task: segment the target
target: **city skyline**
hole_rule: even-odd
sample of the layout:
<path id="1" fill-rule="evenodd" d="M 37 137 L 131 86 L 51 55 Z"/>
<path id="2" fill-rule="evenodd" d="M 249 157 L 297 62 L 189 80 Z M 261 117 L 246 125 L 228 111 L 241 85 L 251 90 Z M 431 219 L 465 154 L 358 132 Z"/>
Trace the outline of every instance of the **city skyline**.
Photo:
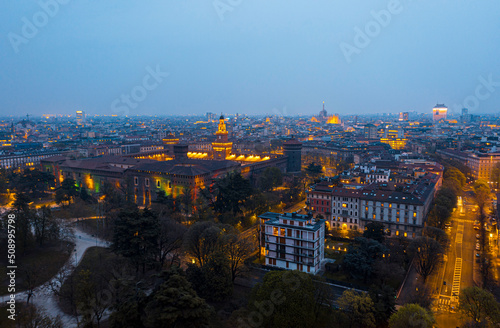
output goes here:
<path id="1" fill-rule="evenodd" d="M 118 5 L 97 3 L 86 5 L 66 1 L 46 0 L 38 3 L 12 3 L 0 16 L 4 24 L 0 29 L 3 36 L 3 72 L 0 115 L 15 113 L 38 115 L 49 113 L 74 114 L 75 110 L 84 110 L 89 115 L 203 115 L 207 112 L 253 113 L 289 116 L 317 114 L 324 100 L 329 113 L 373 114 L 377 113 L 428 112 L 436 102 L 447 104 L 451 113 L 459 114 L 462 107 L 469 108 L 470 114 L 495 113 L 500 107 L 500 98 L 496 92 L 500 79 L 500 68 L 494 59 L 500 44 L 492 35 L 500 35 L 494 8 L 500 5 L 494 2 L 450 4 L 445 1 L 378 1 L 367 4 L 360 1 L 333 4 L 322 1 L 313 4 L 249 1 L 232 2 L 220 1 L 192 4 L 165 4 L 157 0 L 144 5 L 126 1 Z"/>

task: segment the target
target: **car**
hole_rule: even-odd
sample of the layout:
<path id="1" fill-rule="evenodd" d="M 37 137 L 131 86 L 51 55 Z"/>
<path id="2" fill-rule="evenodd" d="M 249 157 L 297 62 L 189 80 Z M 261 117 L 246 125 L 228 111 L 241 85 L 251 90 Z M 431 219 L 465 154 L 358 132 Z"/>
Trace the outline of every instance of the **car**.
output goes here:
<path id="1" fill-rule="evenodd" d="M 480 257 L 480 253 L 476 253 L 475 255 L 476 257 Z"/>
<path id="2" fill-rule="evenodd" d="M 474 229 L 477 230 L 481 229 L 480 228 L 479 225 L 474 225 Z"/>
<path id="3" fill-rule="evenodd" d="M 480 239 L 480 234 L 476 234 L 476 239 Z"/>
<path id="4" fill-rule="evenodd" d="M 476 245 L 476 250 L 480 250 L 480 245 L 478 242 Z"/>

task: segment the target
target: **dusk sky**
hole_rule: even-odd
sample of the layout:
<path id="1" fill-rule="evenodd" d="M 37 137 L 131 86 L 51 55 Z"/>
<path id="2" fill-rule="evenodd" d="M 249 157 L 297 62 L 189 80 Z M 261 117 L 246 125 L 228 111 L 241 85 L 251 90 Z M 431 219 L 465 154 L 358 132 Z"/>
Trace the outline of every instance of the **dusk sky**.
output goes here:
<path id="1" fill-rule="evenodd" d="M 492 0 L 480 1 L 449 0 L 393 1 L 341 1 L 249 0 L 169 1 L 161 0 L 139 1 L 122 0 L 94 1 L 58 0 L 62 3 L 55 7 L 56 0 L 5 1 L 0 16 L 1 54 L 0 115 L 74 114 L 75 110 L 84 110 L 89 114 L 165 115 L 218 113 L 277 114 L 318 114 L 324 101 L 328 112 L 340 115 L 406 111 L 429 112 L 437 102 L 443 103 L 456 112 L 464 106 L 470 108 L 470 113 L 497 113 L 500 108 L 500 2 Z"/>

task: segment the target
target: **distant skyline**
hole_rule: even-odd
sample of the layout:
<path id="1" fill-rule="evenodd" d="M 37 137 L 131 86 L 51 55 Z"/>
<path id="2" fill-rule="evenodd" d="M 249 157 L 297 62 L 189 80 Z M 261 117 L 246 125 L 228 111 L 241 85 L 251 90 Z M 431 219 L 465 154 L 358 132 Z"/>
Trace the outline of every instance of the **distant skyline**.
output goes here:
<path id="1" fill-rule="evenodd" d="M 1 13 L 0 40 L 0 116 L 17 115 L 67 114 L 74 115 L 76 110 L 83 110 L 90 115 L 203 115 L 207 112 L 256 115 L 273 114 L 289 116 L 318 114 L 324 100 L 327 113 L 344 115 L 409 112 L 431 113 L 436 103 L 444 103 L 452 113 L 459 114 L 461 107 L 468 107 L 470 114 L 488 113 L 493 114 L 500 112 L 500 35 L 500 2 L 489 0 L 480 2 L 435 0 L 403 0 L 334 2 L 323 0 L 312 2 L 278 0 L 271 2 L 261 0 L 168 2 L 152 0 L 145 3 L 128 0 L 83 3 L 69 0 L 8 1 Z"/>

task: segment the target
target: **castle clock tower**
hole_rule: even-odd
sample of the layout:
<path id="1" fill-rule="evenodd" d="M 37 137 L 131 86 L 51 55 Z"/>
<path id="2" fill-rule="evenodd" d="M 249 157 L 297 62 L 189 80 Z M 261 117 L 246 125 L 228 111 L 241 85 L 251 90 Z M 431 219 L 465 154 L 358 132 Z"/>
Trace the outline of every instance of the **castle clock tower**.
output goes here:
<path id="1" fill-rule="evenodd" d="M 228 142 L 228 131 L 226 130 L 226 126 L 224 116 L 221 114 L 219 121 L 218 128 L 217 132 L 215 134 L 217 139 L 212 143 L 213 155 L 213 159 L 218 160 L 223 160 L 230 155 L 232 148 L 232 142 Z"/>

